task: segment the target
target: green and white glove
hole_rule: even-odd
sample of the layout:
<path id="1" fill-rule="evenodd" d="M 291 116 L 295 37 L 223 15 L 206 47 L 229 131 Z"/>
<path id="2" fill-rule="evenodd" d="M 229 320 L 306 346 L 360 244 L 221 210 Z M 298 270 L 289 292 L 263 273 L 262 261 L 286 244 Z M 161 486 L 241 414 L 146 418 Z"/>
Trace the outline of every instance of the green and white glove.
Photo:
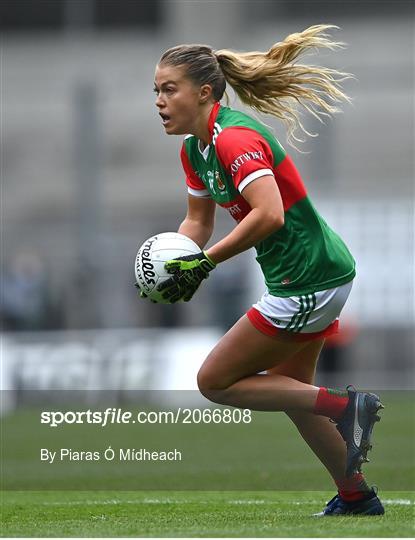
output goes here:
<path id="1" fill-rule="evenodd" d="M 164 292 L 162 296 L 172 304 L 180 300 L 189 301 L 197 290 L 203 280 L 207 278 L 216 265 L 204 251 L 197 254 L 185 256 L 166 262 L 165 267 L 168 272 L 173 276 L 157 287 L 157 291 Z"/>
<path id="2" fill-rule="evenodd" d="M 143 299 L 146 298 L 148 298 L 148 295 L 141 290 L 137 282 L 135 282 L 134 285 L 137 290 L 138 288 L 138 296 Z M 158 303 L 154 300 L 149 300 L 153 303 Z"/>

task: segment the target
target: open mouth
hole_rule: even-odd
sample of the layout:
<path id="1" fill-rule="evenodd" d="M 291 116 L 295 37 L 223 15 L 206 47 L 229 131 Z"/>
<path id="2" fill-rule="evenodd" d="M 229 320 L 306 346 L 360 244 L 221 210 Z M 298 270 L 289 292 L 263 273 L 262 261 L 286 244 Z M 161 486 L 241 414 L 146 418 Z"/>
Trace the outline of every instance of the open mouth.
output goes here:
<path id="1" fill-rule="evenodd" d="M 170 116 L 167 115 L 162 113 L 159 113 L 160 116 L 162 120 L 163 125 L 166 125 L 170 120 Z"/>

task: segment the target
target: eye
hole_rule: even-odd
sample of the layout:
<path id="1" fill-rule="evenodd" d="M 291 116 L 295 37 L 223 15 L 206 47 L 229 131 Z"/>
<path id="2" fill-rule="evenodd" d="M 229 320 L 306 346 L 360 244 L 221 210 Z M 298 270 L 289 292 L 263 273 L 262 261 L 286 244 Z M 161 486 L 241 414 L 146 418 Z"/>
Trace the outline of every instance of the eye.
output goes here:
<path id="1" fill-rule="evenodd" d="M 153 91 L 157 96 L 159 94 L 159 90 L 155 87 L 154 86 Z"/>

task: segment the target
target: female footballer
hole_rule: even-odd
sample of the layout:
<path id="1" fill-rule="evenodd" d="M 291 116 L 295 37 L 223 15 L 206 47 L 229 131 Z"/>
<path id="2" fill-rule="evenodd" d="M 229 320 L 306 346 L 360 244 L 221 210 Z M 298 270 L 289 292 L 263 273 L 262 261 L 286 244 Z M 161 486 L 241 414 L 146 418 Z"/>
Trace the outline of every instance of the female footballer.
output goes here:
<path id="1" fill-rule="evenodd" d="M 296 141 L 296 128 L 306 132 L 299 118 L 302 107 L 318 118 L 337 112 L 335 103 L 348 99 L 340 85 L 349 75 L 329 68 L 297 64 L 298 57 L 317 48 L 334 50 L 343 45 L 331 40 L 326 31 L 331 25 L 316 25 L 275 44 L 266 52 L 239 53 L 226 50 L 214 50 L 204 45 L 182 45 L 171 48 L 162 55 L 155 72 L 156 105 L 166 134 L 185 135 L 181 155 L 188 191 L 188 212 L 178 231 L 194 240 L 201 248 L 201 253 L 169 261 L 165 266 L 173 276 L 159 287 L 170 302 L 189 301 L 202 282 L 217 265 L 252 247 L 256 249 L 258 262 L 264 275 L 266 290 L 261 298 L 223 337 L 207 357 L 197 375 L 200 392 L 213 402 L 261 411 L 284 411 L 292 419 L 302 436 L 330 473 L 339 491 L 318 516 L 353 514 L 380 515 L 384 509 L 374 490 L 365 481 L 361 469 L 371 445 L 371 435 L 381 404 L 378 396 L 349 388 L 344 392 L 314 386 L 315 369 L 325 338 L 337 330 L 339 315 L 349 295 L 355 275 L 355 262 L 343 241 L 327 224 L 313 206 L 301 177 L 289 155 L 268 128 L 255 119 L 220 103 L 228 83 L 242 102 L 258 112 L 275 116 L 285 124 L 289 142 Z M 216 204 L 227 209 L 236 222 L 235 229 L 207 250 L 203 251 L 213 231 Z"/>

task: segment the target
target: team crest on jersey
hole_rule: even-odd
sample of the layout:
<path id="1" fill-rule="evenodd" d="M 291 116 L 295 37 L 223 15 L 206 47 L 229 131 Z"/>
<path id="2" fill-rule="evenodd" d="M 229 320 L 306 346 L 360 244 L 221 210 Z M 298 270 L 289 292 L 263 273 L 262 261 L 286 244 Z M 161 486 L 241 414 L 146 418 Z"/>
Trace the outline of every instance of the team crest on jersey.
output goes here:
<path id="1" fill-rule="evenodd" d="M 222 180 L 218 171 L 215 171 L 215 177 L 219 190 L 222 191 L 226 189 L 226 186 Z"/>

